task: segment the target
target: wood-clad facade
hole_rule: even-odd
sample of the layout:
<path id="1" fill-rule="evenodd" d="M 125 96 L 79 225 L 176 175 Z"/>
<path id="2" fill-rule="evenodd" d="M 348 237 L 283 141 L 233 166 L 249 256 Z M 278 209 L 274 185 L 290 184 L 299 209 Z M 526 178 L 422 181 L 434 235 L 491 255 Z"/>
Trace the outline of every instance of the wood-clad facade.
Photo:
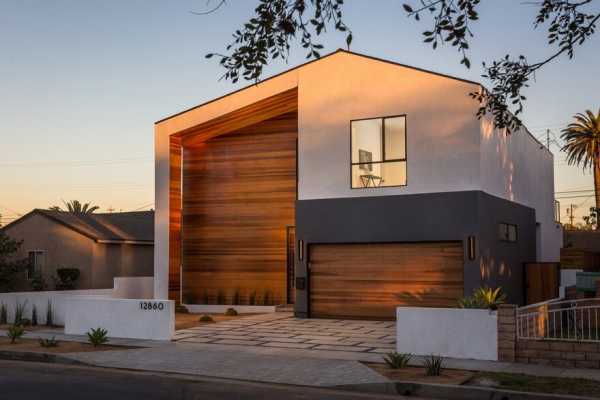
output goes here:
<path id="1" fill-rule="evenodd" d="M 394 319 L 396 306 L 455 307 L 458 299 L 463 296 L 463 248 L 461 242 L 444 242 L 442 243 L 396 243 L 374 244 L 322 244 L 312 245 L 309 252 L 310 300 L 310 316 L 329 318 L 361 318 Z"/>

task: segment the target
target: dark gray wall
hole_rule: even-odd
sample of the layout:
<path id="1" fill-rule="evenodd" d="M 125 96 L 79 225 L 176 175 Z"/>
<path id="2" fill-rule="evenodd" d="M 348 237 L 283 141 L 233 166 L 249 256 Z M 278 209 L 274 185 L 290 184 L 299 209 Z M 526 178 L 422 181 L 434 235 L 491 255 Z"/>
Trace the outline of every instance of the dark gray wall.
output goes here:
<path id="1" fill-rule="evenodd" d="M 492 286 L 501 285 L 511 301 L 521 304 L 523 300 L 523 279 L 522 270 L 524 262 L 535 261 L 536 248 L 535 237 L 535 211 L 530 208 L 477 191 L 464 191 L 426 194 L 311 200 L 300 200 L 296 202 L 296 239 L 304 241 L 304 260 L 296 262 L 296 277 L 307 277 L 308 248 L 311 244 L 326 243 L 370 243 L 444 241 L 463 241 L 465 266 L 465 296 L 484 284 Z M 517 244 L 498 241 L 498 225 L 501 221 L 518 225 L 519 235 Z M 296 290 L 296 316 L 305 317 L 308 311 L 308 290 Z M 471 235 L 476 237 L 477 252 L 475 260 L 469 260 L 466 253 L 467 239 Z"/>

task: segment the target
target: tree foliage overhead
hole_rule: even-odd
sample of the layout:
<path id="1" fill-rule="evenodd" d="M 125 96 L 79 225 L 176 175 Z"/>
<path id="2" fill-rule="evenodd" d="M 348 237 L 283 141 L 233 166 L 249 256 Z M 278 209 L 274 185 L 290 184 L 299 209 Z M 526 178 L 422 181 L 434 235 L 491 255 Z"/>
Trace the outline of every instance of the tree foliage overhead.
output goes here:
<path id="1" fill-rule="evenodd" d="M 266 65 L 272 60 L 280 59 L 287 60 L 292 42 L 299 38 L 302 47 L 307 50 L 307 58 L 319 58 L 322 45 L 315 42 L 315 38 L 330 29 L 346 33 L 346 46 L 352 44 L 352 32 L 343 20 L 344 0 L 259 0 L 254 16 L 233 34 L 233 41 L 227 47 L 227 54 L 213 53 L 207 54 L 207 58 L 217 57 L 225 70 L 223 78 L 236 82 L 240 79 L 258 81 Z M 484 63 L 482 76 L 490 81 L 491 89 L 470 94 L 479 103 L 478 118 L 491 113 L 496 127 L 511 133 L 522 125 L 518 115 L 522 113 L 526 98 L 523 93 L 539 70 L 560 56 L 574 57 L 576 49 L 587 41 L 595 32 L 596 25 L 600 17 L 599 0 L 541 0 L 527 4 L 538 7 L 533 27 L 546 29 L 549 55 L 542 60 L 530 61 L 526 55 L 508 55 L 488 63 Z M 403 0 L 411 2 L 402 5 L 405 14 L 417 21 L 431 20 L 431 27 L 423 32 L 424 41 L 435 49 L 445 44 L 456 48 L 460 54 L 460 63 L 470 69 L 471 63 L 468 52 L 474 36 L 471 26 L 479 20 L 479 7 L 491 0 Z M 225 1 L 221 0 L 210 13 L 224 5 Z"/>
<path id="2" fill-rule="evenodd" d="M 50 207 L 50 210 L 57 211 L 61 211 L 68 212 L 76 214 L 91 214 L 98 210 L 100 206 L 92 206 L 91 203 L 82 203 L 77 200 L 72 200 L 66 203 L 63 199 L 63 203 L 65 207 L 64 209 L 59 206 L 54 206 Z"/>

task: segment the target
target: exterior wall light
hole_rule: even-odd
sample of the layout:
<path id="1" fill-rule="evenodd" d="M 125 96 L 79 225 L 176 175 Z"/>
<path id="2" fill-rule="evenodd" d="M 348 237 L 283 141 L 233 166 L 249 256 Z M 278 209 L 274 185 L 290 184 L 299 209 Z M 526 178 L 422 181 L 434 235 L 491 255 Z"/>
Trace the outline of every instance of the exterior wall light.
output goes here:
<path id="1" fill-rule="evenodd" d="M 467 242 L 467 247 L 468 259 L 471 260 L 475 260 L 476 254 L 476 245 L 475 240 L 476 242 L 475 236 L 469 236 Z"/>

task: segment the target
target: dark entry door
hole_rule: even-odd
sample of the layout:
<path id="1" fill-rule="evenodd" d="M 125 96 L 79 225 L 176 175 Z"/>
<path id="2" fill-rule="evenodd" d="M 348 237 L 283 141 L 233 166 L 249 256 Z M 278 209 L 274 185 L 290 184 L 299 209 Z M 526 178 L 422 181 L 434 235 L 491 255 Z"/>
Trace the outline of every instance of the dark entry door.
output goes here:
<path id="1" fill-rule="evenodd" d="M 295 241 L 295 226 L 289 226 L 286 228 L 287 248 L 287 304 L 295 304 Z"/>

